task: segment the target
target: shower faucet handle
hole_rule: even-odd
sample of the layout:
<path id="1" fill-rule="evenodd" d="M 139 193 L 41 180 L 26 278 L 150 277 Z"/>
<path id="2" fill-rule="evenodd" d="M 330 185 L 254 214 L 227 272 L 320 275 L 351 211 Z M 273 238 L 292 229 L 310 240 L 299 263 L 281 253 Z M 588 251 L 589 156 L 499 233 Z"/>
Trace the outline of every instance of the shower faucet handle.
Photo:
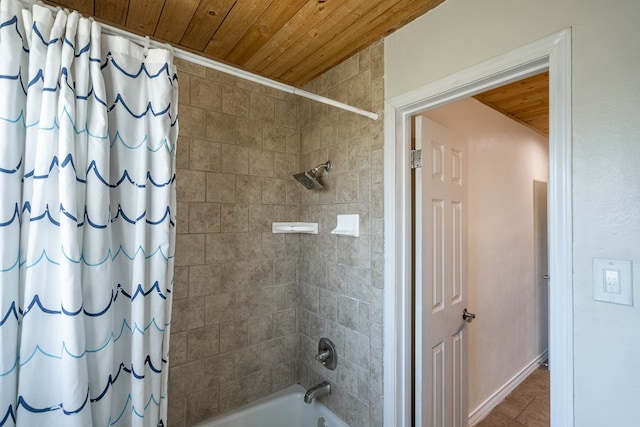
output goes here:
<path id="1" fill-rule="evenodd" d="M 335 345 L 330 339 L 324 337 L 320 339 L 318 346 L 318 352 L 315 359 L 328 369 L 335 370 L 337 366 L 337 355 Z"/>
<path id="2" fill-rule="evenodd" d="M 331 355 L 331 351 L 328 349 L 319 353 L 315 356 L 316 360 L 323 364 L 323 365 L 326 364 Z"/>

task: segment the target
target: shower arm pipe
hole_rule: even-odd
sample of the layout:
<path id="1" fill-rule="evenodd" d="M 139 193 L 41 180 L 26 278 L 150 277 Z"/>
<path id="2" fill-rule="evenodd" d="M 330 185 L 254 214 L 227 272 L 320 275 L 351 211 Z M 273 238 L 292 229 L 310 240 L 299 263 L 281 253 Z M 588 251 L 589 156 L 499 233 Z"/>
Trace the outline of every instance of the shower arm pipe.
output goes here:
<path id="1" fill-rule="evenodd" d="M 314 174 L 318 173 L 321 168 L 323 168 L 327 170 L 325 171 L 330 171 L 332 168 L 332 164 L 330 160 L 325 163 L 320 164 L 315 167 L 310 171 L 314 173 Z"/>
<path id="2" fill-rule="evenodd" d="M 168 49 L 174 53 L 174 57 L 185 60 L 256 83 L 285 92 L 293 94 L 325 104 L 361 115 L 369 118 L 373 120 L 378 120 L 379 116 L 377 113 L 371 112 L 316 94 L 234 67 L 227 64 L 203 57 L 167 44 L 151 40 L 148 36 L 144 37 L 101 22 L 100 24 L 105 34 L 119 36 L 126 38 L 148 49 L 149 47 Z M 53 11 L 61 10 L 61 6 L 54 6 L 40 2 L 37 2 Z"/>

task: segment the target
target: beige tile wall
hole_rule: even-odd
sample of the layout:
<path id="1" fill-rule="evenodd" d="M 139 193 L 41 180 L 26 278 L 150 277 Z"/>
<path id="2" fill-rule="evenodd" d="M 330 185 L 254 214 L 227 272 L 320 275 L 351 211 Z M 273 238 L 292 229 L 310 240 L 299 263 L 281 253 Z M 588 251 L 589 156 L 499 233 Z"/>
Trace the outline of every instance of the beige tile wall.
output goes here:
<path id="1" fill-rule="evenodd" d="M 317 192 L 305 191 L 301 197 L 300 221 L 319 221 L 320 234 L 303 236 L 299 267 L 300 295 L 299 322 L 301 357 L 298 379 L 306 388 L 327 379 L 333 384 L 333 393 L 326 400 L 327 405 L 353 427 L 382 426 L 382 368 L 383 210 L 383 64 L 383 42 L 378 43 L 353 56 L 309 84 L 307 90 L 380 114 L 380 119 L 376 121 L 310 101 L 301 101 L 299 113 L 301 140 L 301 169 L 308 169 L 329 159 L 333 162 L 333 168 L 323 179 L 325 190 Z M 336 371 L 328 371 L 314 359 L 319 338 L 328 336 L 337 345 L 338 365 Z M 360 238 L 329 235 L 336 224 L 336 214 L 360 214 Z"/>
<path id="2" fill-rule="evenodd" d="M 296 220 L 300 191 L 290 174 L 297 172 L 299 160 L 298 98 L 183 61 L 177 60 L 180 82 L 180 131 L 177 165 L 178 222 L 169 386 L 169 425 L 175 427 L 188 426 L 294 383 L 299 344 L 297 308 L 297 266 L 300 241 L 299 236 L 271 234 L 271 221 Z"/>
<path id="3" fill-rule="evenodd" d="M 377 121 L 294 97 L 179 60 L 180 94 L 180 132 L 178 158 L 178 223 L 169 387 L 169 426 L 188 426 L 299 381 L 306 388 L 328 379 L 333 385 L 332 395 L 325 400 L 328 406 L 352 426 L 382 426 L 382 399 L 383 153 L 383 45 L 381 41 L 350 58 L 310 83 L 306 89 L 381 114 Z M 331 159 L 334 169 L 323 178 L 325 191 L 307 191 L 290 176 Z M 271 221 L 319 221 L 319 235 L 275 235 L 270 232 Z M 314 360 L 319 337 L 327 336 L 337 344 L 339 359 L 337 371 L 328 371 Z M 336 224 L 336 214 L 360 213 L 360 238 L 338 237 L 328 233 Z"/>

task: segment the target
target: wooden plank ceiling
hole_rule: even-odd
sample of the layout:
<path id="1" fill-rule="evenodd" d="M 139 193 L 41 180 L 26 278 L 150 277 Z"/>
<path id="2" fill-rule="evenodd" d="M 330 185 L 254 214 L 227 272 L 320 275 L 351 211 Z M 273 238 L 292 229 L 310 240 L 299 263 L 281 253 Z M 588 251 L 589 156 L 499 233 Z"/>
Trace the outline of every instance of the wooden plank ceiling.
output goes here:
<path id="1" fill-rule="evenodd" d="M 83 15 L 95 17 L 99 21 L 160 41 L 168 42 L 175 46 L 215 60 L 227 63 L 263 76 L 299 87 L 376 41 L 440 4 L 445 0 L 48 0 L 49 3 L 80 11 Z"/>
<path id="2" fill-rule="evenodd" d="M 549 72 L 544 72 L 474 96 L 474 98 L 486 105 L 531 128 L 545 136 L 549 135 Z"/>
<path id="3" fill-rule="evenodd" d="M 299 87 L 371 44 L 439 5 L 445 0 L 47 0 L 51 4 L 79 11 L 100 21 L 183 49 L 263 76 Z M 548 136 L 548 72 L 475 96 L 482 102 L 543 134 Z"/>

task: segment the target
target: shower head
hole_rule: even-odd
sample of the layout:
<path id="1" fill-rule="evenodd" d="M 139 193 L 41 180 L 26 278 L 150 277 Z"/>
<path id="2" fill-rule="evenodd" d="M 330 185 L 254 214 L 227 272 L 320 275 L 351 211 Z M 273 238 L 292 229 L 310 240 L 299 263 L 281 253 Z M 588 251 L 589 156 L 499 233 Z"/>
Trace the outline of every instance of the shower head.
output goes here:
<path id="1" fill-rule="evenodd" d="M 325 187 L 319 182 L 317 175 L 318 171 L 322 168 L 324 168 L 328 171 L 330 171 L 332 167 L 331 161 L 327 161 L 325 164 L 321 164 L 317 166 L 311 170 L 307 172 L 301 172 L 292 176 L 308 189 L 312 190 L 321 189 Z"/>
<path id="2" fill-rule="evenodd" d="M 321 189 L 324 187 L 318 180 L 313 171 L 308 172 L 304 172 L 292 175 L 297 180 L 307 188 L 313 190 L 317 189 Z"/>

